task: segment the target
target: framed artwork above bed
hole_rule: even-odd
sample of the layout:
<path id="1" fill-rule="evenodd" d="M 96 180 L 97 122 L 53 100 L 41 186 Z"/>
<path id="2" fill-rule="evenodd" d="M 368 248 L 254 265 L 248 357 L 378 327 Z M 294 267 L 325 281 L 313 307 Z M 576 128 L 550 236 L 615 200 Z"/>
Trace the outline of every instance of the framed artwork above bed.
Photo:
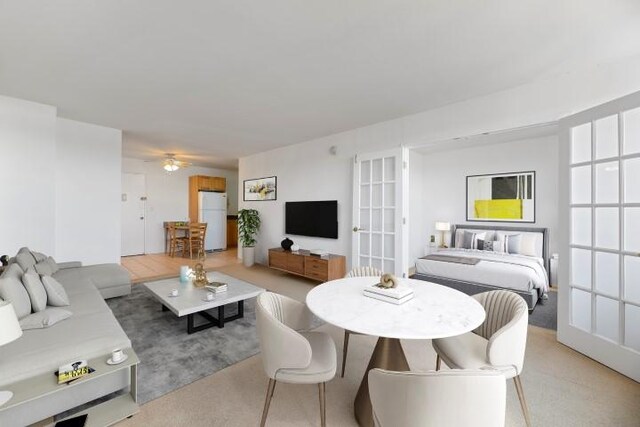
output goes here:
<path id="1" fill-rule="evenodd" d="M 474 175 L 466 177 L 466 221 L 475 221 L 535 223 L 536 194 L 535 171 L 516 172 L 496 174 Z"/>

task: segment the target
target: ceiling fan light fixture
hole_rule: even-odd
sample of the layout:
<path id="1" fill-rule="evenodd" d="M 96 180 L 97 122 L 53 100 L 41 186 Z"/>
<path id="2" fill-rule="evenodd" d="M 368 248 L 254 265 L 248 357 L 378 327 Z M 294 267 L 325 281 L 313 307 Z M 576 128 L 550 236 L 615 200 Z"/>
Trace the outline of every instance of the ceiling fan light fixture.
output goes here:
<path id="1" fill-rule="evenodd" d="M 173 159 L 168 159 L 170 160 L 167 160 L 164 166 L 164 169 L 168 172 L 173 172 L 178 170 L 180 168 L 179 167 Z"/>

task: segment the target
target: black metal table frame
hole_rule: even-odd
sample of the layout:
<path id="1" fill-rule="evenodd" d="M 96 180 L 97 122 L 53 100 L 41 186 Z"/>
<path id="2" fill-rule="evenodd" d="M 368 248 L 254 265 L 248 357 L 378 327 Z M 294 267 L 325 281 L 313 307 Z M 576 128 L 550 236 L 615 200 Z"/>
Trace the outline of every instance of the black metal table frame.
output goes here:
<path id="1" fill-rule="evenodd" d="M 225 322 L 231 321 L 239 319 L 244 317 L 244 300 L 237 301 L 237 314 L 227 317 L 226 318 L 224 313 L 225 305 L 223 305 L 216 307 L 218 312 L 217 318 L 205 310 L 193 313 L 187 315 L 187 332 L 190 334 L 197 332 L 216 326 L 223 329 Z M 195 326 L 195 321 L 194 321 L 195 315 L 199 315 L 209 321 Z M 166 306 L 162 305 L 162 310 L 165 311 L 170 311 Z"/>

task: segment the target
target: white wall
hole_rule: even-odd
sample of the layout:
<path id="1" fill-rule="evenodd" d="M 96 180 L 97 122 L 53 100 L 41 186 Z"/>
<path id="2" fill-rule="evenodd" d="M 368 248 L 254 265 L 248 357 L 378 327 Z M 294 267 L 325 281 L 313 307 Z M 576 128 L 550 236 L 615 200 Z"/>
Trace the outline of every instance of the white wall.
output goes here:
<path id="1" fill-rule="evenodd" d="M 435 221 L 445 221 L 455 224 L 466 223 L 466 176 L 472 175 L 524 171 L 536 171 L 536 222 L 524 224 L 485 222 L 473 222 L 473 224 L 488 225 L 547 227 L 550 233 L 550 248 L 553 253 L 558 250 L 556 234 L 558 225 L 558 160 L 559 150 L 558 139 L 556 135 L 537 138 L 427 154 L 423 155 L 422 177 L 424 200 L 422 220 L 426 227 L 426 236 L 434 234 L 439 244 L 440 234 L 434 228 Z"/>
<path id="2" fill-rule="evenodd" d="M 382 150 L 403 145 L 412 146 L 459 137 L 556 121 L 560 118 L 640 89 L 640 55 L 613 63 L 595 64 L 578 72 L 547 77 L 515 88 L 416 114 L 241 158 L 239 164 L 239 183 L 246 179 L 274 175 L 278 175 L 278 202 L 240 202 L 240 208 L 254 208 L 260 211 L 263 223 L 256 250 L 256 261 L 265 263 L 268 249 L 277 245 L 284 236 L 284 219 L 283 202 L 287 200 L 316 200 L 328 198 L 337 199 L 339 203 L 339 240 L 295 238 L 302 247 L 320 246 L 334 252 L 349 255 L 351 250 L 350 236 L 347 231 L 351 226 L 351 160 L 354 154 Z M 426 241 L 427 225 L 421 225 L 420 208 L 412 197 L 409 222 L 411 255 L 415 257 L 420 252 L 420 240 Z M 412 196 L 428 203 L 425 192 L 411 190 Z M 339 153 L 332 157 L 328 150 L 334 144 Z M 410 166 L 417 161 L 410 159 Z"/>
<path id="3" fill-rule="evenodd" d="M 163 170 L 161 162 L 146 162 L 138 159 L 124 158 L 122 165 L 122 173 L 137 173 L 146 175 L 146 187 L 147 193 L 145 247 L 146 253 L 159 253 L 164 251 L 164 230 L 163 225 L 164 221 L 188 220 L 188 185 L 189 176 L 197 175 L 221 176 L 227 178 L 227 191 L 229 203 L 228 210 L 229 215 L 237 213 L 238 205 L 238 172 L 230 170 L 207 168 L 193 166 L 169 173 Z M 118 219 L 120 215 L 118 210 Z"/>
<path id="4" fill-rule="evenodd" d="M 25 246 L 50 254 L 54 253 L 55 247 L 54 219 L 55 187 L 55 141 L 56 107 L 0 96 L 0 156 L 2 165 L 0 172 L 0 254 L 14 255 L 20 247 Z"/>
<path id="5" fill-rule="evenodd" d="M 59 118 L 56 127 L 56 199 L 55 208 L 56 257 L 62 260 L 80 260 L 87 264 L 110 262 L 120 263 L 120 195 L 122 134 L 120 130 Z"/>

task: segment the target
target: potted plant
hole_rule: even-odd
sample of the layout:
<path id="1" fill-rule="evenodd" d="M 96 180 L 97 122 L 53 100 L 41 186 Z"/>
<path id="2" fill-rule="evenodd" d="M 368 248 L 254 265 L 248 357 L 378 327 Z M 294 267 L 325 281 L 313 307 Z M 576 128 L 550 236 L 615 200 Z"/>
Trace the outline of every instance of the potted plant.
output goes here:
<path id="1" fill-rule="evenodd" d="M 254 209 L 243 209 L 238 212 L 238 220 L 239 238 L 242 245 L 243 263 L 247 268 L 254 264 L 255 254 L 256 236 L 260 227 L 260 221 L 259 212 Z"/>

